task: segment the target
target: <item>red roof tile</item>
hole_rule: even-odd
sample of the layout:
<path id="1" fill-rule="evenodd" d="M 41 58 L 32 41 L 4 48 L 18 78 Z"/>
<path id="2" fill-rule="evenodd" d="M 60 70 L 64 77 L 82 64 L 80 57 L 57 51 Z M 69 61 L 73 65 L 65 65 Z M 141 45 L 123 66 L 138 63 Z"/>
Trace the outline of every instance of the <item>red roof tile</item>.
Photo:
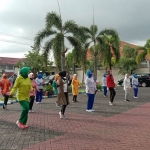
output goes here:
<path id="1" fill-rule="evenodd" d="M 19 60 L 22 61 L 26 58 L 16 58 L 4 57 L 0 57 L 0 65 L 15 65 Z"/>

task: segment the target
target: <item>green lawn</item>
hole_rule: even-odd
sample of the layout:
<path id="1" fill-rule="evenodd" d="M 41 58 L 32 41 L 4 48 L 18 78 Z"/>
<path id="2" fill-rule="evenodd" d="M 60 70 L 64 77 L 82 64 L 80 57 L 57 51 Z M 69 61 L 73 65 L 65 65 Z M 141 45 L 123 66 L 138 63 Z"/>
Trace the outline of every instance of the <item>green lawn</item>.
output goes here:
<path id="1" fill-rule="evenodd" d="M 16 97 L 12 97 L 14 98 L 10 98 L 7 100 L 16 100 Z M 3 101 L 5 99 L 2 97 L 0 97 L 0 101 Z"/>

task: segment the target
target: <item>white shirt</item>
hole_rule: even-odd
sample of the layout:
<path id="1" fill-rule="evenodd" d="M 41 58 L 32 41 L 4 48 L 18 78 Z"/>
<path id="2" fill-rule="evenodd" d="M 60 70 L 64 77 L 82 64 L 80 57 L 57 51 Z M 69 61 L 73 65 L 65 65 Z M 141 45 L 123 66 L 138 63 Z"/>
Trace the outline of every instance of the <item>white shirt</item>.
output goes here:
<path id="1" fill-rule="evenodd" d="M 93 94 L 95 94 L 96 88 L 96 84 L 93 78 L 94 77 L 88 78 L 88 76 L 85 80 L 86 89 L 86 93 Z"/>
<path id="2" fill-rule="evenodd" d="M 124 81 L 124 90 L 129 90 L 127 89 L 131 88 L 130 78 L 129 80 L 129 78 L 125 78 Z"/>

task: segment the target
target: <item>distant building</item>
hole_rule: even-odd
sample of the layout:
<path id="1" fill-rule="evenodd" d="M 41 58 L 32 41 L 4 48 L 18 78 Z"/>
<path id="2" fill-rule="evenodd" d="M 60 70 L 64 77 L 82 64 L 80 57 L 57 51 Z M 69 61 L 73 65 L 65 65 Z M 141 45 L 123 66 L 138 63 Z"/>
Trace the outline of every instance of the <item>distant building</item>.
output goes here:
<path id="1" fill-rule="evenodd" d="M 10 75 L 14 74 L 15 70 L 15 64 L 19 61 L 24 61 L 25 58 L 16 58 L 4 57 L 0 57 L 0 74 L 3 74 L 1 73 L 6 72 L 8 76 L 12 76 Z"/>

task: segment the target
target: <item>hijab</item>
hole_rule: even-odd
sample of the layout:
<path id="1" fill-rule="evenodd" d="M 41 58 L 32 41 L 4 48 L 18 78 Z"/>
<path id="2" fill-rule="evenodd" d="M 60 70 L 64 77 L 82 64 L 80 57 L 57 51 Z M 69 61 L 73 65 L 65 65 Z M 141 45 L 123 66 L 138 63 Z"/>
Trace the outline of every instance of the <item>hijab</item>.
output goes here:
<path id="1" fill-rule="evenodd" d="M 42 78 L 42 74 L 38 74 L 37 78 L 40 79 Z"/>
<path id="2" fill-rule="evenodd" d="M 137 78 L 137 75 L 135 74 L 132 75 L 134 76 L 132 77 Z"/>
<path id="3" fill-rule="evenodd" d="M 20 72 L 20 74 L 24 79 L 28 78 L 28 74 L 30 69 L 29 67 L 23 67 L 22 69 L 21 67 L 19 74 Z"/>
<path id="4" fill-rule="evenodd" d="M 29 73 L 28 76 L 31 80 L 33 80 L 33 76 L 32 78 L 33 74 L 34 73 Z"/>
<path id="5" fill-rule="evenodd" d="M 87 70 L 86 74 L 88 77 L 89 78 L 93 77 L 92 76 L 92 74 L 90 70 Z"/>

